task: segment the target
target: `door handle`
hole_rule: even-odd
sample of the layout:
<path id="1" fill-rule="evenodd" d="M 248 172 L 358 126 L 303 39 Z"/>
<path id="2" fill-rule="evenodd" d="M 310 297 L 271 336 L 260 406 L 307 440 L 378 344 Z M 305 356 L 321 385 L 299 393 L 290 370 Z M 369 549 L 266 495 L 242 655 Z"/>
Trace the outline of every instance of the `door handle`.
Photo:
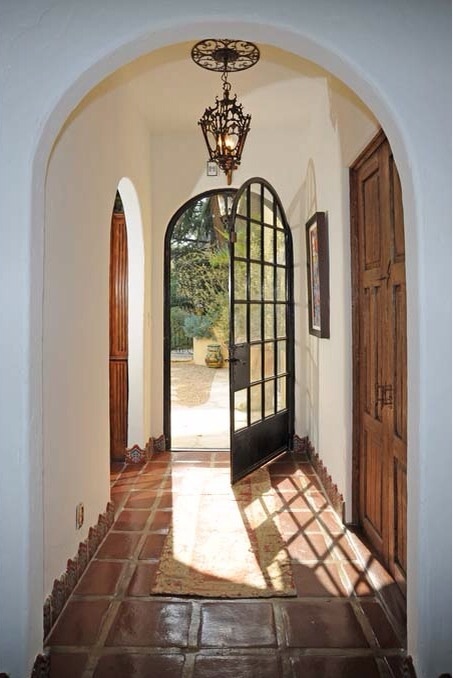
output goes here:
<path id="1" fill-rule="evenodd" d="M 235 362 L 239 362 L 239 359 L 237 358 L 227 358 L 226 357 L 225 362 L 229 362 L 233 363 Z"/>
<path id="2" fill-rule="evenodd" d="M 376 404 L 381 406 L 382 409 L 385 406 L 393 406 L 393 386 L 388 384 L 375 384 L 375 396 Z"/>

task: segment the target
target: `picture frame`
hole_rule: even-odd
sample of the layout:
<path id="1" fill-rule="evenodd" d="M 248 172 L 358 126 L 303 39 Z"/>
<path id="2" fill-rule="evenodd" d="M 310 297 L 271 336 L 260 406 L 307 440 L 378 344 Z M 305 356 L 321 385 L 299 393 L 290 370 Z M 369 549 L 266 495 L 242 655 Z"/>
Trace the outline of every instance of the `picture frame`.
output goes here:
<path id="1" fill-rule="evenodd" d="M 307 277 L 309 325 L 309 333 L 319 338 L 330 338 L 330 302 L 328 225 L 326 212 L 316 212 L 306 224 Z"/>

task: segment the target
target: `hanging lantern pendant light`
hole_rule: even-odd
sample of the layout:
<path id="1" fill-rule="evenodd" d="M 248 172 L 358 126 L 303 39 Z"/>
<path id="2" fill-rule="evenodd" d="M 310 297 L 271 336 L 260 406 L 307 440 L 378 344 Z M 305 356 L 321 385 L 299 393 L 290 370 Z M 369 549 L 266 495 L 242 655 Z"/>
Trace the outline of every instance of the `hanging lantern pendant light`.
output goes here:
<path id="1" fill-rule="evenodd" d="M 242 70 L 252 67 L 259 59 L 259 50 L 254 44 L 243 41 L 219 40 L 209 39 L 196 44 L 192 50 L 192 58 L 198 65 L 209 70 L 222 71 L 223 95 L 222 99 L 216 98 L 215 106 L 207 108 L 198 123 L 202 130 L 211 161 L 215 161 L 227 176 L 227 185 L 231 184 L 233 170 L 239 166 L 245 141 L 250 128 L 251 115 L 243 113 L 243 105 L 237 102 L 237 95 L 230 97 L 231 85 L 228 81 L 228 72 Z"/>
<path id="2" fill-rule="evenodd" d="M 205 112 L 198 124 L 202 130 L 211 160 L 215 161 L 227 176 L 227 184 L 231 185 L 232 173 L 239 166 L 245 141 L 250 128 L 251 115 L 244 115 L 242 104 L 237 104 L 237 95 L 230 96 L 231 85 L 227 80 L 227 75 L 225 72 L 222 76 L 223 86 L 223 97 L 220 101 L 217 96 L 215 106 L 206 108 Z"/>

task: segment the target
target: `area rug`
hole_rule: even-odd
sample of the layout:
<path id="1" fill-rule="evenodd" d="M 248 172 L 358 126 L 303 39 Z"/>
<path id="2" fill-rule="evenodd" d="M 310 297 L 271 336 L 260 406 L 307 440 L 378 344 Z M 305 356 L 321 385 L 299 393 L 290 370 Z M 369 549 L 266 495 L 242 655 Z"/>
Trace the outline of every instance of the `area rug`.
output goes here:
<path id="1" fill-rule="evenodd" d="M 160 562 L 151 590 L 151 595 L 167 595 L 222 598 L 252 598 L 296 595 L 290 560 L 281 538 L 269 475 L 266 469 L 260 469 L 230 488 L 229 468 L 200 468 L 188 467 L 181 476 L 173 477 L 173 522 L 165 541 Z"/>

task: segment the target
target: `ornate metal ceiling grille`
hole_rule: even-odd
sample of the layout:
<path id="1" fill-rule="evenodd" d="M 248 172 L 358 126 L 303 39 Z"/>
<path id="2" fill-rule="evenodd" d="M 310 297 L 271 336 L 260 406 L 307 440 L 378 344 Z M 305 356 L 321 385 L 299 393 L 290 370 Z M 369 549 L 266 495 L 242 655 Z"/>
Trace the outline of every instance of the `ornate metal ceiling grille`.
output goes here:
<path id="1" fill-rule="evenodd" d="M 245 70 L 255 65 L 261 56 L 258 47 L 250 42 L 239 40 L 217 39 L 206 39 L 196 44 L 192 49 L 192 59 L 200 66 L 208 70 L 219 72 L 233 72 Z"/>

